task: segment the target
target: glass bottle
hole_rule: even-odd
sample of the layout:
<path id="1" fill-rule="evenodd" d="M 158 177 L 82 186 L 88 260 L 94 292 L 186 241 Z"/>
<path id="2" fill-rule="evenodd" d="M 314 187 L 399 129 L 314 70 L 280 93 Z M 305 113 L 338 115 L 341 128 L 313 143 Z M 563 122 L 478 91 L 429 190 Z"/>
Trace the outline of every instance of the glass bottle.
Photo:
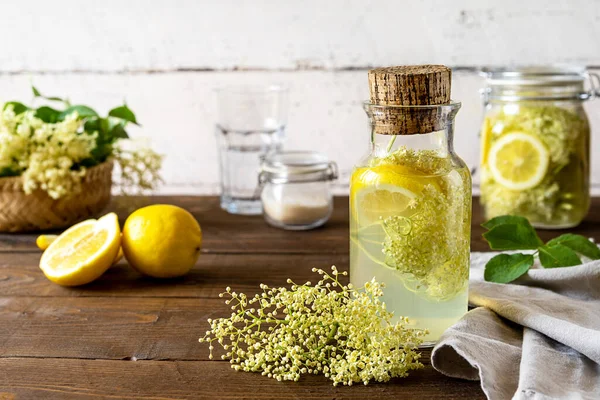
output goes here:
<path id="1" fill-rule="evenodd" d="M 582 102 L 595 96 L 594 88 L 586 92 L 584 88 L 585 83 L 592 75 L 600 83 L 598 76 L 588 74 L 584 68 L 552 67 L 524 67 L 509 69 L 487 69 L 483 71 L 486 78 L 486 87 L 483 91 L 485 114 L 481 132 L 481 149 L 480 176 L 481 202 L 487 219 L 506 214 L 519 215 L 528 218 L 534 226 L 542 228 L 566 228 L 578 225 L 586 215 L 590 205 L 590 128 Z"/>
<path id="2" fill-rule="evenodd" d="M 450 102 L 448 86 L 448 104 L 415 105 L 375 104 L 372 93 L 370 102 L 364 102 L 364 108 L 370 120 L 370 140 L 369 153 L 355 166 L 351 179 L 350 202 L 350 279 L 352 284 L 359 287 L 374 278 L 386 285 L 383 300 L 396 317 L 407 317 L 415 327 L 427 329 L 426 344 L 434 344 L 445 330 L 459 320 L 467 310 L 470 256 L 471 178 L 467 166 L 455 153 L 453 147 L 454 118 L 460 107 L 460 103 Z M 410 88 L 401 87 L 396 89 L 410 92 Z"/>

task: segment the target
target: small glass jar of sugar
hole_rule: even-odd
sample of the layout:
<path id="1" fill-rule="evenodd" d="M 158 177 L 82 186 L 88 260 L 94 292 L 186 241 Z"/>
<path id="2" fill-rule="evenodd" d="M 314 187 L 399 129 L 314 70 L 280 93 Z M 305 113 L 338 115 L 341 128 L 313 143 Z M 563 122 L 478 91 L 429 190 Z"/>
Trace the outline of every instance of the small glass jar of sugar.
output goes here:
<path id="1" fill-rule="evenodd" d="M 337 165 L 321 153 L 309 151 L 287 151 L 269 154 L 263 161 L 259 178 L 262 186 L 261 198 L 266 221 L 271 225 L 279 228 L 291 230 L 305 230 L 315 228 L 324 224 L 330 218 L 333 208 L 333 201 L 330 182 L 338 178 Z"/>

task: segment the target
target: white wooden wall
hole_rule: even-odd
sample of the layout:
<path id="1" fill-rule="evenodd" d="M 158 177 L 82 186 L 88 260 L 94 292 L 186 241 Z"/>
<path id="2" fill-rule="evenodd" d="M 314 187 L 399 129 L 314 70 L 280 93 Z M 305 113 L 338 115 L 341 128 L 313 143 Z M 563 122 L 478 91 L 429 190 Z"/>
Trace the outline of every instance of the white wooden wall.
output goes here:
<path id="1" fill-rule="evenodd" d="M 368 96 L 366 70 L 373 66 L 425 63 L 443 63 L 455 67 L 453 97 L 464 104 L 457 121 L 456 150 L 471 166 L 478 161 L 477 131 L 482 117 L 478 90 L 483 83 L 472 69 L 484 65 L 559 63 L 578 63 L 600 72 L 600 0 L 450 0 L 312 0 L 298 1 L 276 0 L 100 0 L 30 0 L 0 2 L 2 44 L 0 54 L 0 100 L 30 100 L 30 82 L 47 94 L 68 96 L 73 101 L 93 105 L 103 111 L 125 99 L 144 126 L 132 134 L 149 137 L 153 146 L 165 155 L 163 193 L 213 194 L 218 192 L 217 156 L 213 130 L 216 109 L 212 88 L 226 84 L 283 82 L 291 87 L 291 108 L 288 129 L 287 148 L 322 150 L 338 163 L 344 175 L 337 186 L 339 194 L 347 191 L 347 173 L 367 147 L 366 119 L 359 103 Z M 593 127 L 593 190 L 600 194 L 600 99 L 586 105 Z"/>

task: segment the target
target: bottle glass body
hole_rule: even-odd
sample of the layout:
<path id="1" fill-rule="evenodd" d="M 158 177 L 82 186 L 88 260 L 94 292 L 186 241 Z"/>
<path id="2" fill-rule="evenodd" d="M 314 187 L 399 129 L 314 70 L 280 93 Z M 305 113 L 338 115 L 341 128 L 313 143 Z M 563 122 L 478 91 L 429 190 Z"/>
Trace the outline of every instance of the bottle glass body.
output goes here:
<path id="1" fill-rule="evenodd" d="M 403 135 L 377 134 L 372 113 L 392 111 L 385 108 L 398 106 L 380 106 L 366 103 L 364 107 L 371 121 L 370 151 L 355 167 L 351 178 L 350 197 L 350 278 L 352 285 L 360 287 L 373 278 L 385 284 L 383 300 L 397 321 L 400 316 L 409 318 L 410 324 L 430 331 L 424 342 L 431 344 L 437 341 L 445 329 L 457 322 L 467 310 L 470 254 L 471 202 L 471 178 L 467 166 L 454 152 L 452 144 L 454 117 L 460 107 L 459 103 L 440 106 L 421 106 L 436 115 L 443 129 L 423 134 Z"/>

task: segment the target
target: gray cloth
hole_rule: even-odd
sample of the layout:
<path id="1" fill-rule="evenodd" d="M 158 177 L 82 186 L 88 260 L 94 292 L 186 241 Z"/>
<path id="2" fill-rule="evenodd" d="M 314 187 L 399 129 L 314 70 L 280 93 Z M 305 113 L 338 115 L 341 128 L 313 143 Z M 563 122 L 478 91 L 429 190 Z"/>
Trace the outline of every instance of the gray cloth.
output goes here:
<path id="1" fill-rule="evenodd" d="M 469 312 L 456 324 L 446 331 L 432 352 L 432 364 L 435 369 L 448 376 L 472 380 L 480 380 L 483 391 L 489 400 L 508 399 L 600 399 L 600 260 L 589 262 L 579 266 L 550 269 L 531 269 L 527 274 L 511 284 L 497 284 L 483 281 L 483 269 L 485 264 L 495 253 L 473 253 L 471 257 L 471 272 L 469 299 L 471 305 L 477 307 Z"/>

